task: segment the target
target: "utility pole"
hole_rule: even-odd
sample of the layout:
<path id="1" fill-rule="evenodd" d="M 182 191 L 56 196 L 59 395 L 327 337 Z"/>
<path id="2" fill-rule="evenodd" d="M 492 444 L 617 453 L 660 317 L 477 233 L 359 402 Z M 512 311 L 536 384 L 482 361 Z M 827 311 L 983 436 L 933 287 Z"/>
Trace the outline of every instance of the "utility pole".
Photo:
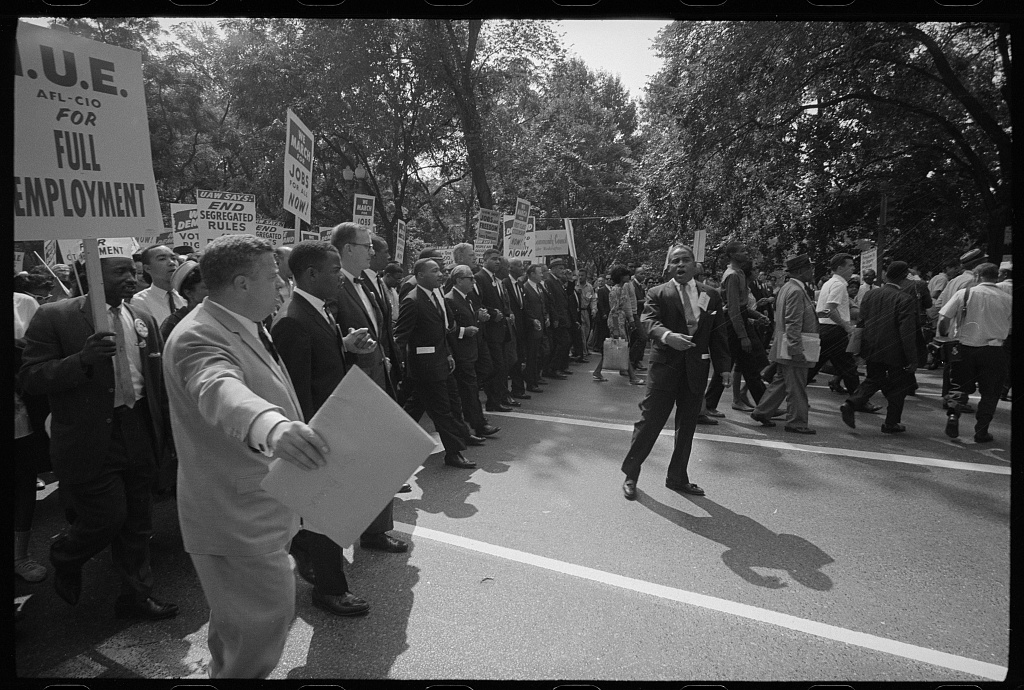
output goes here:
<path id="1" fill-rule="evenodd" d="M 881 196 L 879 222 L 877 233 L 877 262 L 880 267 L 884 250 L 885 232 L 887 221 L 887 209 L 888 201 L 887 197 L 889 189 L 887 182 L 881 185 Z"/>

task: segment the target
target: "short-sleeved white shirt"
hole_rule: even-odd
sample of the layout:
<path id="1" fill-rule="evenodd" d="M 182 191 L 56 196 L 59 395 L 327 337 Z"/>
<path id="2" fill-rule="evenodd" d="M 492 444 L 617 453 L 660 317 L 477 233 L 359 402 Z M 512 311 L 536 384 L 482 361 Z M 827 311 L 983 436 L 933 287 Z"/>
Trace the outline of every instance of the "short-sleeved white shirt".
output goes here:
<path id="1" fill-rule="evenodd" d="M 1012 297 L 993 283 L 983 283 L 972 287 L 968 297 L 966 314 L 961 324 L 959 313 L 964 300 L 966 289 L 958 290 L 940 310 L 940 315 L 951 319 L 955 325 L 959 326 L 955 335 L 964 346 L 981 347 L 989 345 L 1001 345 L 1009 334 L 1012 320 Z"/>
<path id="2" fill-rule="evenodd" d="M 824 311 L 829 303 L 837 304 L 840 317 L 846 322 L 850 322 L 850 300 L 847 288 L 847 282 L 840 274 L 835 274 L 823 285 L 818 297 L 816 307 L 818 311 Z M 819 324 L 836 325 L 830 317 L 819 317 Z"/>

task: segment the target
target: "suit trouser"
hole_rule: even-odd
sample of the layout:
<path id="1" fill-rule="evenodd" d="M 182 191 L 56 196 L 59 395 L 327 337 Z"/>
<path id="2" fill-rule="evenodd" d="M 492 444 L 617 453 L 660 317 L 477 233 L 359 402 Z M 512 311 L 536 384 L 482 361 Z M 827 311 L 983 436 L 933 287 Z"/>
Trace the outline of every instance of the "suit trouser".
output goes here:
<path id="1" fill-rule="evenodd" d="M 292 540 L 289 551 L 298 561 L 306 561 L 311 564 L 314 575 L 316 592 L 327 595 L 341 595 L 349 591 L 347 579 L 344 573 L 344 561 L 342 548 L 327 536 L 308 529 L 301 529 Z"/>
<path id="2" fill-rule="evenodd" d="M 689 483 L 687 467 L 702 397 L 699 393 L 693 393 L 686 384 L 685 373 L 677 391 L 653 390 L 651 382 L 655 377 L 654 368 L 666 366 L 660 363 L 651 363 L 652 375 L 648 379 L 646 395 L 639 405 L 642 417 L 635 424 L 630 447 L 622 465 L 622 470 L 628 479 L 637 480 L 642 464 L 650 453 L 674 406 L 676 410 L 674 447 L 667 473 L 667 481 L 678 483 Z M 703 390 L 704 382 L 700 382 L 699 390 Z"/>
<path id="3" fill-rule="evenodd" d="M 476 376 L 475 362 L 460 361 L 456 358 L 456 365 L 453 374 L 456 381 L 464 419 L 472 429 L 478 431 L 486 425 L 479 397 L 479 386 Z"/>
<path id="4" fill-rule="evenodd" d="M 582 324 L 578 321 L 573 321 L 570 325 L 571 353 L 578 358 L 586 357 L 587 353 L 584 343 Z"/>
<path id="5" fill-rule="evenodd" d="M 823 324 L 819 327 L 821 351 L 819 359 L 811 371 L 808 378 L 813 378 L 819 372 L 826 361 L 831 361 L 837 375 L 842 379 L 844 387 L 849 391 L 856 391 L 859 384 L 859 378 L 854 357 L 851 353 L 845 352 L 849 342 L 849 336 L 841 326 L 832 324 Z"/>
<path id="6" fill-rule="evenodd" d="M 517 332 L 516 337 L 505 343 L 505 355 L 506 361 L 511 363 L 508 371 L 511 387 L 511 391 L 513 395 L 521 395 L 525 394 L 525 383 L 523 369 L 525 357 L 525 351 L 521 340 Z"/>
<path id="7" fill-rule="evenodd" d="M 975 414 L 975 433 L 987 432 L 997 406 L 1006 374 L 1006 353 L 1003 346 L 992 346 L 974 347 L 961 345 L 962 360 L 951 364 L 951 375 L 952 379 L 950 396 L 951 400 L 963 405 L 967 404 L 969 395 L 977 390 L 981 395 Z"/>
<path id="8" fill-rule="evenodd" d="M 526 385 L 533 389 L 537 387 L 540 374 L 540 362 L 542 343 L 543 341 L 541 337 L 533 337 L 527 336 L 525 343 L 525 358 L 524 377 Z"/>
<path id="9" fill-rule="evenodd" d="M 759 402 L 765 390 L 765 384 L 759 373 L 767 364 L 763 346 L 753 327 L 748 325 L 747 333 L 751 348 L 750 352 L 744 352 L 738 337 L 730 324 L 727 327 L 730 350 L 735 367 L 747 383 L 747 389 L 755 403 Z"/>
<path id="10" fill-rule="evenodd" d="M 558 327 L 551 327 L 551 354 L 547 364 L 546 373 L 558 372 L 567 370 L 569 363 L 570 338 L 568 325 L 560 323 Z"/>
<path id="11" fill-rule="evenodd" d="M 880 362 L 868 361 L 866 363 L 866 376 L 864 380 L 847 399 L 855 410 L 863 408 L 876 391 L 881 390 L 887 401 L 885 424 L 892 425 L 900 423 L 906 396 L 913 390 L 916 383 L 915 376 L 899 367 Z"/>
<path id="12" fill-rule="evenodd" d="M 787 402 L 786 426 L 795 427 L 808 427 L 809 405 L 806 387 L 808 367 L 794 366 L 777 362 L 775 375 L 752 413 L 767 418 L 775 414 L 783 401 Z"/>
<path id="13" fill-rule="evenodd" d="M 94 478 L 80 482 L 61 481 L 60 491 L 77 518 L 50 547 L 50 559 L 55 567 L 80 567 L 110 544 L 113 564 L 121 579 L 121 598 L 140 601 L 149 596 L 153 585 L 149 545 L 152 529 L 151 492 L 156 474 L 146 399 L 137 402 L 134 408 L 120 407 L 113 410 L 110 448 L 102 461 L 102 469 Z"/>
<path id="14" fill-rule="evenodd" d="M 267 678 L 280 660 L 295 612 L 295 579 L 286 551 L 282 548 L 268 554 L 244 557 L 190 554 L 210 610 L 208 644 L 212 657 L 209 668 L 210 678 Z"/>
<path id="15" fill-rule="evenodd" d="M 472 431 L 464 417 L 464 413 L 457 382 L 453 373 L 449 373 L 443 388 L 447 394 L 450 414 L 453 419 L 460 438 L 467 440 L 472 435 Z M 403 408 L 410 415 L 414 421 L 419 421 L 427 410 L 425 405 L 421 399 L 416 393 L 415 383 L 408 379 L 405 387 L 409 390 L 402 404 Z"/>
<path id="16" fill-rule="evenodd" d="M 413 396 L 406 403 L 406 409 L 416 421 L 425 411 L 435 426 L 447 454 L 452 454 L 466 449 L 465 439 L 467 435 L 464 422 L 460 423 L 454 416 L 448 381 L 451 381 L 453 389 L 457 387 L 452 376 L 448 376 L 444 384 L 440 381 L 406 380 L 412 384 Z M 458 399 L 457 389 L 454 396 Z"/>
<path id="17" fill-rule="evenodd" d="M 486 346 L 489 352 L 492 369 L 488 378 L 483 381 L 488 406 L 497 406 L 503 404 L 508 395 L 507 381 L 508 369 L 505 361 L 504 340 L 498 341 L 486 340 Z"/>
<path id="18" fill-rule="evenodd" d="M 646 347 L 647 338 L 640 327 L 639 328 L 638 318 L 635 322 L 638 327 L 634 328 L 629 335 L 629 354 L 630 362 L 635 366 L 642 363 Z"/>

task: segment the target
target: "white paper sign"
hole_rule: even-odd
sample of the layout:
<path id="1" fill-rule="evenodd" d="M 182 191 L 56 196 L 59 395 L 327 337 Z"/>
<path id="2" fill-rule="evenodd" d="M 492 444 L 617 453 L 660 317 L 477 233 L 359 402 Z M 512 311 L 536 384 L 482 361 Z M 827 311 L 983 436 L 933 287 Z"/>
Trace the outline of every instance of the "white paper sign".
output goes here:
<path id="1" fill-rule="evenodd" d="M 505 257 L 509 259 L 517 258 L 527 262 L 533 262 L 535 255 L 534 239 L 535 237 L 535 232 L 527 232 L 521 236 L 517 236 L 513 233 L 512 226 L 514 222 L 514 216 L 506 215 L 503 220 L 503 226 L 504 236 L 503 249 Z"/>
<path id="2" fill-rule="evenodd" d="M 275 459 L 261 487 L 282 503 L 296 511 L 313 530 L 326 535 L 343 548 L 352 544 L 434 449 L 434 441 L 411 417 L 358 367 L 352 367 L 309 423 L 323 438 L 331 449 L 325 466 L 313 471 L 305 471 L 287 462 Z"/>
<path id="3" fill-rule="evenodd" d="M 407 239 L 406 232 L 406 222 L 400 219 L 397 223 L 397 231 L 396 244 L 393 256 L 394 256 L 394 261 L 401 265 L 404 263 L 404 253 Z"/>
<path id="4" fill-rule="evenodd" d="M 135 238 L 131 237 L 121 238 L 101 238 L 97 239 L 98 254 L 100 258 L 115 256 L 130 257 L 134 254 L 139 252 L 140 248 Z M 64 240 L 58 239 L 57 242 L 65 264 L 70 264 L 83 258 L 82 240 Z"/>
<path id="5" fill-rule="evenodd" d="M 314 142 L 312 133 L 289 107 L 287 111 L 287 126 L 284 162 L 284 191 L 283 208 L 309 223 L 310 217 Z"/>
<path id="6" fill-rule="evenodd" d="M 255 195 L 250 193 L 239 193 L 196 189 L 198 217 L 197 225 L 203 247 L 214 239 L 225 234 L 250 233 L 255 232 L 256 214 L 256 206 Z"/>
<path id="7" fill-rule="evenodd" d="M 862 275 L 868 269 L 874 270 L 877 275 L 877 248 L 872 248 L 862 252 L 860 258 L 860 270 Z"/>
<path id="8" fill-rule="evenodd" d="M 694 244 L 693 249 L 694 257 L 694 261 L 699 262 L 703 262 L 705 258 L 707 231 L 705 230 L 697 230 L 694 234 Z"/>
<path id="9" fill-rule="evenodd" d="M 372 232 L 374 225 L 373 221 L 375 204 L 375 197 L 370 195 L 354 194 L 353 201 L 353 222 Z"/>
<path id="10" fill-rule="evenodd" d="M 569 239 L 567 230 L 563 228 L 552 230 L 538 230 L 534 232 L 535 237 L 534 242 L 534 252 L 536 257 L 549 256 L 563 256 L 569 254 Z"/>
<path id="11" fill-rule="evenodd" d="M 14 238 L 20 240 L 96 237 L 118 234 L 128 236 L 163 225 L 154 177 L 140 52 L 21 22 L 18 26 L 14 64 Z"/>
<path id="12" fill-rule="evenodd" d="M 23 270 L 25 251 L 14 251 L 14 273 L 15 275 Z"/>
<path id="13" fill-rule="evenodd" d="M 256 222 L 255 236 L 269 240 L 275 248 L 282 244 L 284 237 L 284 227 L 280 224 L 264 222 Z"/>

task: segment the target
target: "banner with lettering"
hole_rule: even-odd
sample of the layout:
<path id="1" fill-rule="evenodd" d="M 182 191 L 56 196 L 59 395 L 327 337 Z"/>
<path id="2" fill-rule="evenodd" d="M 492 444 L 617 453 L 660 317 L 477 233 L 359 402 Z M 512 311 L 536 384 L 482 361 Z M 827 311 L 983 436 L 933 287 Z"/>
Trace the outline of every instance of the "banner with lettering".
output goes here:
<path id="1" fill-rule="evenodd" d="M 197 223 L 202 247 L 217 237 L 225 234 L 246 233 L 252 234 L 255 230 L 256 216 L 256 203 L 255 194 L 196 189 L 198 217 Z"/>
<path id="2" fill-rule="evenodd" d="M 401 220 L 397 220 L 396 243 L 395 249 L 393 255 L 394 261 L 401 265 L 404 263 L 404 255 L 407 237 L 406 221 Z"/>
<path id="3" fill-rule="evenodd" d="M 353 222 L 354 222 L 372 233 L 374 225 L 373 221 L 375 205 L 375 197 L 370 195 L 354 194 L 353 203 Z"/>
<path id="4" fill-rule="evenodd" d="M 257 221 L 254 234 L 258 237 L 269 240 L 275 248 L 281 245 L 284 239 L 284 227 L 280 224 L 261 221 Z"/>
<path id="5" fill-rule="evenodd" d="M 140 251 L 138 243 L 134 237 L 123 237 L 119 238 L 97 238 L 98 254 L 100 258 L 109 257 L 130 257 Z M 64 263 L 70 264 L 83 258 L 82 240 L 68 240 L 58 239 L 57 241 Z"/>
<path id="6" fill-rule="evenodd" d="M 535 260 L 534 245 L 534 232 L 525 232 L 522 237 L 517 237 L 513 235 L 512 227 L 515 220 L 514 216 L 506 215 L 503 219 L 503 225 L 504 239 L 503 246 L 504 256 L 509 259 L 520 259 L 527 263 L 531 263 Z"/>
<path id="7" fill-rule="evenodd" d="M 163 226 L 153 169 L 140 53 L 55 30 L 22 22 L 18 23 L 14 58 L 14 239 L 21 240 L 98 237 L 113 233 L 129 236 Z"/>
<path id="8" fill-rule="evenodd" d="M 476 239 L 479 241 L 488 241 L 492 244 L 497 242 L 499 234 L 499 227 L 501 223 L 501 214 L 496 210 L 480 208 L 478 212 L 477 219 L 477 228 Z"/>
<path id="9" fill-rule="evenodd" d="M 312 133 L 289 107 L 287 111 L 287 128 L 284 161 L 284 193 L 283 208 L 309 223 L 310 217 L 314 142 Z"/>
<path id="10" fill-rule="evenodd" d="M 531 203 L 525 199 L 517 198 L 516 207 L 512 228 L 512 233 L 513 237 L 522 238 L 527 231 L 527 223 L 530 217 Z"/>

